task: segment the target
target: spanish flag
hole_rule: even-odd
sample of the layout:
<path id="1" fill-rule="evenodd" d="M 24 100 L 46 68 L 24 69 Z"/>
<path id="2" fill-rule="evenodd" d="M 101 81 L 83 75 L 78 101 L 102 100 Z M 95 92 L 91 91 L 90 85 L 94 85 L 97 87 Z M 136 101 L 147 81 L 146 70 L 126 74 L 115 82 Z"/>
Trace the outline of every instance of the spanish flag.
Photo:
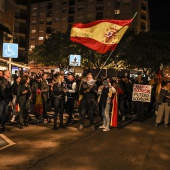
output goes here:
<path id="1" fill-rule="evenodd" d="M 90 23 L 84 24 L 81 23 L 73 24 L 71 31 L 70 39 L 74 42 L 79 43 L 102 54 L 106 53 L 109 50 L 114 50 L 118 44 L 121 39 L 128 28 L 133 19 L 129 19 L 131 20 L 98 20 Z"/>
<path id="2" fill-rule="evenodd" d="M 117 119 L 118 113 L 118 105 L 117 92 L 116 92 L 114 96 L 113 101 L 112 100 L 113 104 L 112 108 L 111 117 L 110 126 L 115 127 L 117 127 L 118 123 L 118 119 L 117 121 L 118 117 Z"/>

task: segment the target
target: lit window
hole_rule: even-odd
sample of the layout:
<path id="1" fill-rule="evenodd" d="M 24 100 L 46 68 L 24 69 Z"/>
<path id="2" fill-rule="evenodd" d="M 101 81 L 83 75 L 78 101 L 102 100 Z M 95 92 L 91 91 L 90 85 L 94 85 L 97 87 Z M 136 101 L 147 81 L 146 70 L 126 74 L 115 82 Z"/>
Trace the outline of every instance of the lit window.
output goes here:
<path id="1" fill-rule="evenodd" d="M 37 8 L 38 7 L 34 6 L 33 5 L 32 10 L 37 10 Z"/>
<path id="2" fill-rule="evenodd" d="M 36 21 L 32 21 L 31 23 L 32 25 L 36 25 Z"/>
<path id="3" fill-rule="evenodd" d="M 35 30 L 31 30 L 31 33 L 36 33 L 36 30 L 34 29 Z"/>
<path id="4" fill-rule="evenodd" d="M 38 40 L 44 40 L 44 37 L 38 37 Z"/>
<path id="5" fill-rule="evenodd" d="M 114 10 L 114 14 L 120 14 L 120 10 Z"/>
<path id="6" fill-rule="evenodd" d="M 31 37 L 31 41 L 34 41 L 35 40 L 35 36 L 33 37 Z"/>
<path id="7" fill-rule="evenodd" d="M 35 48 L 35 45 L 31 45 L 30 48 L 31 49 Z"/>

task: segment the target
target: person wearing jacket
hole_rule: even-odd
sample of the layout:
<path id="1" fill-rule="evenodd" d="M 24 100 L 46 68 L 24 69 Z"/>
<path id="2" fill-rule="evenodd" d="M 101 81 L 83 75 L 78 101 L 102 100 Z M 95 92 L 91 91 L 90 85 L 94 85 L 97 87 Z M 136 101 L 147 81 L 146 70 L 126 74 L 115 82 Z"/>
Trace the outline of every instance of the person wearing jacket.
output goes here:
<path id="1" fill-rule="evenodd" d="M 161 86 L 161 90 L 158 96 L 158 110 L 157 114 L 156 119 L 155 127 L 159 127 L 158 126 L 161 122 L 163 114 L 164 113 L 165 113 L 164 122 L 165 128 L 169 127 L 168 126 L 169 121 L 170 107 L 170 101 L 169 82 L 165 81 L 162 81 Z"/>
<path id="2" fill-rule="evenodd" d="M 102 111 L 103 121 L 103 125 L 99 126 L 99 128 L 102 128 L 104 132 L 105 131 L 109 131 L 110 129 L 110 113 L 112 96 L 115 92 L 116 94 L 116 89 L 112 86 L 111 85 L 110 81 L 109 79 L 105 79 L 103 82 L 103 85 L 99 86 L 98 91 L 99 96 L 100 94 L 100 98 L 99 105 L 101 105 Z"/>
<path id="3" fill-rule="evenodd" d="M 73 73 L 68 73 L 66 82 L 67 92 L 67 100 L 66 107 L 66 111 L 68 114 L 68 120 L 66 122 L 66 126 L 68 126 L 72 124 L 73 122 L 74 107 L 75 103 L 76 91 L 76 85 L 77 87 L 76 83 Z"/>
<path id="4" fill-rule="evenodd" d="M 66 95 L 66 91 L 65 82 L 64 83 L 61 79 L 61 76 L 58 74 L 54 74 L 54 79 L 52 89 L 54 101 L 54 124 L 53 129 L 56 130 L 58 129 L 57 124 L 57 119 L 59 112 L 60 114 L 60 128 L 65 128 L 65 126 L 63 124 L 63 118 L 64 106 L 67 99 Z"/>
<path id="5" fill-rule="evenodd" d="M 23 123 L 24 125 L 24 126 L 28 126 L 28 113 L 30 105 L 31 96 L 31 92 L 29 84 L 30 80 L 28 75 L 26 75 L 21 78 L 20 84 L 17 90 L 17 96 L 19 104 L 20 109 L 19 116 L 19 128 L 22 129 L 23 129 Z"/>
<path id="6" fill-rule="evenodd" d="M 82 95 L 82 98 L 79 106 L 80 120 L 79 130 L 82 130 L 84 127 L 84 122 L 86 118 L 86 114 L 89 113 L 90 117 L 90 128 L 91 130 L 95 130 L 94 121 L 94 115 L 95 111 L 99 109 L 97 100 L 98 94 L 97 89 L 97 85 L 95 84 L 95 80 L 93 78 L 91 73 L 88 73 L 86 77 L 86 81 L 82 82 L 82 84 L 80 90 L 80 95 Z"/>
<path id="7" fill-rule="evenodd" d="M 42 100 L 43 106 L 43 110 L 44 124 L 47 124 L 48 123 L 48 119 L 47 110 L 48 102 L 49 88 L 48 83 L 46 79 L 47 78 L 47 74 L 43 74 L 41 82 L 41 90 Z"/>
<path id="8" fill-rule="evenodd" d="M 10 101 L 12 101 L 11 87 L 11 83 L 8 81 L 10 78 L 10 71 L 8 70 L 4 70 L 3 75 L 4 76 L 0 78 L 0 110 L 1 124 L 0 131 L 6 131 L 6 127 L 5 126 L 6 120 L 8 109 L 8 105 Z"/>
<path id="9" fill-rule="evenodd" d="M 20 76 L 15 76 L 15 79 L 13 84 L 12 85 L 11 90 L 13 97 L 12 102 L 13 108 L 12 113 L 12 117 L 11 122 L 14 122 L 15 121 L 16 113 L 17 111 L 18 113 L 18 103 L 17 94 L 17 90 L 19 86 L 21 78 Z"/>

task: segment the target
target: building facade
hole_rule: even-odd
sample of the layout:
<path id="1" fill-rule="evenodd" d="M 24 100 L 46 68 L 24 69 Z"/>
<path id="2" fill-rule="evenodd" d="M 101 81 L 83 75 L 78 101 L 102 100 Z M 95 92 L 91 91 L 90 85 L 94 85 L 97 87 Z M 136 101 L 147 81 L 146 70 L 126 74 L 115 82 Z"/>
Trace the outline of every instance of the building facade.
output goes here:
<path id="1" fill-rule="evenodd" d="M 14 10 L 15 4 L 14 0 L 1 0 L 0 3 L 0 55 L 2 58 L 2 50 L 4 38 L 4 34 L 7 35 L 7 34 L 12 35 L 14 31 Z"/>
<path id="2" fill-rule="evenodd" d="M 8 68 L 7 62 L 3 62 L 3 60 L 4 60 L 2 55 L 3 47 L 3 42 L 12 41 L 12 37 L 14 29 L 14 8 L 15 4 L 14 0 L 0 0 L 0 70 L 3 70 Z"/>
<path id="3" fill-rule="evenodd" d="M 18 54 L 18 58 L 13 60 L 16 61 L 21 62 L 27 64 L 28 62 L 28 57 L 27 57 L 29 46 L 29 24 L 30 18 L 29 20 L 30 13 L 29 15 L 30 9 L 30 1 L 28 0 L 27 1 L 23 0 L 15 0 L 16 4 L 15 3 L 15 8 L 14 25 L 13 42 L 18 44 L 19 49 Z"/>
<path id="4" fill-rule="evenodd" d="M 0 66 L 3 70 L 8 68 L 8 58 L 3 58 L 2 56 L 2 52 L 3 42 L 12 43 L 17 43 L 19 48 L 18 53 L 18 58 L 10 60 L 12 64 L 13 68 L 14 66 L 22 68 L 24 67 L 23 63 L 28 63 L 27 56 L 29 44 L 29 7 L 30 1 L 20 0 L 0 0 L 0 49 Z M 17 61 L 19 62 L 17 64 L 16 60 Z M 9 69 L 11 69 L 10 66 Z"/>
<path id="5" fill-rule="evenodd" d="M 29 46 L 30 50 L 34 48 L 37 44 L 42 44 L 45 38 L 48 38 L 49 34 L 56 31 L 62 32 L 66 32 L 67 28 L 73 24 L 81 22 L 82 23 L 86 23 L 97 20 L 106 19 L 115 19 L 119 20 L 126 19 L 131 19 L 137 11 L 138 13 L 133 22 L 131 26 L 137 33 L 141 31 L 149 31 L 150 28 L 149 23 L 148 0 L 43 0 L 35 1 L 37 0 L 32 0 L 30 11 L 30 31 Z"/>

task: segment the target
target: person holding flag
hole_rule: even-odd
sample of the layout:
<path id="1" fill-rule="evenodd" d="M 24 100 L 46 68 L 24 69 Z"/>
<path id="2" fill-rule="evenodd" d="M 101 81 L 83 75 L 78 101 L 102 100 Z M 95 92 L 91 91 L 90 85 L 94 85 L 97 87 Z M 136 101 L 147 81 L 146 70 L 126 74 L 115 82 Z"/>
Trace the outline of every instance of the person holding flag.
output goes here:
<path id="1" fill-rule="evenodd" d="M 97 109 L 98 111 L 98 107 L 97 96 L 98 98 L 97 91 L 97 85 L 94 83 L 96 82 L 93 78 L 91 73 L 88 73 L 86 77 L 86 81 L 83 81 L 80 90 L 80 95 L 82 95 L 82 98 L 79 107 L 80 119 L 80 123 L 79 130 L 82 130 L 84 127 L 84 122 L 86 118 L 86 114 L 89 113 L 90 117 L 90 128 L 91 130 L 95 130 L 94 121 L 94 114 Z"/>
<path id="2" fill-rule="evenodd" d="M 97 78 L 109 59 L 111 55 L 117 46 L 126 31 L 137 14 L 136 12 L 134 16 L 132 19 L 126 20 L 113 20 L 109 19 L 103 20 L 98 20 L 85 24 L 79 23 L 73 24 L 71 31 L 70 37 L 71 41 L 82 44 L 83 45 L 102 54 L 104 54 L 109 51 L 111 51 L 110 55 L 108 57 L 98 73 L 95 79 L 97 79 Z M 111 122 L 116 122 L 117 122 L 117 118 L 117 114 L 112 114 L 115 119 L 116 117 L 116 120 L 113 121 L 113 117 Z M 113 123 L 115 125 L 111 124 L 115 127 L 117 126 L 117 123 Z M 113 101 L 116 103 L 117 99 L 116 100 L 116 96 Z M 114 112 L 117 113 L 117 112 L 118 111 Z"/>
<path id="3" fill-rule="evenodd" d="M 103 120 L 103 124 L 100 126 L 98 127 L 103 129 L 103 131 L 110 131 L 110 111 L 112 104 L 113 94 L 116 93 L 116 89 L 111 85 L 110 80 L 106 78 L 103 82 L 103 85 L 99 86 L 98 90 L 98 94 L 100 94 L 100 98 L 99 105 L 101 105 L 102 111 Z"/>

